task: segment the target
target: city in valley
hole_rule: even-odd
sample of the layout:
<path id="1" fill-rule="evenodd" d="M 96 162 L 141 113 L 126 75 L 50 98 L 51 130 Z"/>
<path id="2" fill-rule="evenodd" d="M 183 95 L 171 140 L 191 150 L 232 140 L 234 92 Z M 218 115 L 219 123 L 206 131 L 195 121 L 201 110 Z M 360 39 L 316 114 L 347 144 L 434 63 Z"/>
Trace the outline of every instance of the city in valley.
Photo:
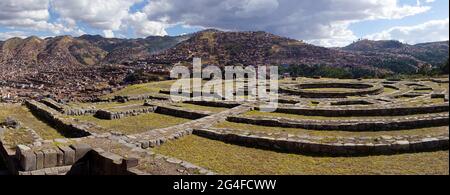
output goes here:
<path id="1" fill-rule="evenodd" d="M 102 6 L 110 1 L 94 1 L 83 4 L 76 1 L 32 0 L 25 2 L 2 0 L 0 6 L 0 175 L 449 175 L 449 80 L 448 1 L 420 1 L 411 4 L 362 1 L 356 6 L 353 1 L 323 1 L 330 4 L 330 8 L 314 1 L 296 3 L 284 0 L 213 3 L 199 0 L 203 5 L 189 5 L 177 0 L 159 0 L 143 1 L 113 0 L 110 6 Z M 176 188 L 206 190 L 211 183 L 181 180 Z M 414 17 L 435 18 L 431 21 L 415 21 Z M 196 68 L 213 72 L 203 72 L 197 79 Z M 227 74 L 230 69 L 244 72 Z M 384 9 L 396 11 L 377 13 Z M 263 98 L 263 92 L 272 98 Z M 272 106 L 268 113 L 267 104 Z"/>

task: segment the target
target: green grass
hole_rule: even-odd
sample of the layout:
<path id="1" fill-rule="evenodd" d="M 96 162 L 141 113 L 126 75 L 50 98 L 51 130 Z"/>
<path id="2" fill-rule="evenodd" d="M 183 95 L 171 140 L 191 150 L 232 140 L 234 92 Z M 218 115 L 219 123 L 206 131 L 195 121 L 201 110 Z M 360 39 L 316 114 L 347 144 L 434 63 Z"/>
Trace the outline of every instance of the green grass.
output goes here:
<path id="1" fill-rule="evenodd" d="M 390 88 L 386 87 L 384 87 L 384 92 L 382 93 L 386 94 L 390 94 L 398 91 L 395 89 Z"/>
<path id="2" fill-rule="evenodd" d="M 159 114 L 153 113 L 148 114 L 144 114 L 136 116 L 123 118 L 116 120 L 104 120 L 98 119 L 92 116 L 79 116 L 73 117 L 82 121 L 91 122 L 111 131 L 117 131 L 128 134 L 132 134 L 145 132 L 150 130 L 164 128 L 180 124 L 185 123 L 189 121 L 188 119 L 179 118 L 166 115 Z"/>
<path id="3" fill-rule="evenodd" d="M 119 107 L 129 106 L 136 105 L 142 105 L 144 104 L 144 100 L 132 100 L 134 101 L 129 101 L 124 103 L 116 102 L 98 103 L 80 103 L 72 102 L 74 103 L 69 103 L 69 106 L 73 107 L 90 108 L 94 107 L 97 109 L 113 109 Z"/>
<path id="4" fill-rule="evenodd" d="M 227 108 L 215 107 L 211 107 L 198 105 L 185 103 L 176 103 L 171 105 L 178 107 L 179 107 L 196 111 L 208 111 L 217 113 L 220 112 L 227 110 Z"/>
<path id="5" fill-rule="evenodd" d="M 188 136 L 176 141 L 169 142 L 155 149 L 156 152 L 184 160 L 206 168 L 221 174 L 254 175 L 262 174 L 291 175 L 349 175 L 358 174 L 362 175 L 369 174 L 375 175 L 382 174 L 417 174 L 426 175 L 430 174 L 449 175 L 449 151 L 386 156 L 354 157 L 349 158 L 343 157 L 338 158 L 332 157 L 315 157 L 293 154 L 288 154 L 233 145 L 196 136 Z"/>
<path id="6" fill-rule="evenodd" d="M 362 116 L 342 117 L 336 117 L 316 116 L 297 115 L 295 114 L 278 113 L 272 112 L 262 112 L 258 111 L 254 110 L 256 111 L 250 111 L 243 114 L 243 116 L 256 117 L 277 117 L 289 119 L 300 120 L 352 120 L 373 119 L 386 119 L 401 118 L 410 117 L 425 116 L 429 114 L 410 115 L 406 116 L 397 116 L 393 117 L 389 116 Z"/>
<path id="7" fill-rule="evenodd" d="M 403 103 L 408 106 L 420 106 L 427 105 L 440 104 L 445 103 L 445 102 L 444 98 L 418 98 L 420 99 L 413 100 L 409 102 L 408 102 Z"/>
<path id="8" fill-rule="evenodd" d="M 10 105 L 0 105 L 0 122 L 3 121 L 9 116 L 16 118 L 18 120 L 25 126 L 32 129 L 39 135 L 44 139 L 50 139 L 63 138 L 63 135 L 53 128 L 44 122 L 36 118 L 29 110 L 29 109 L 24 106 L 18 104 Z"/>
<path id="9" fill-rule="evenodd" d="M 234 123 L 226 121 L 218 124 L 213 127 L 218 128 L 222 128 L 229 129 L 250 131 L 268 133 L 285 133 L 299 135 L 319 136 L 334 137 L 378 137 L 384 135 L 392 136 L 407 135 L 439 135 L 444 133 L 448 133 L 448 128 L 444 127 L 426 128 L 409 130 L 391 131 L 377 131 L 377 132 L 366 130 L 361 130 L 361 132 L 337 131 L 325 131 L 309 130 L 293 128 L 271 127 L 252 125 L 240 123 Z"/>
<path id="10" fill-rule="evenodd" d="M 305 91 L 318 92 L 349 92 L 356 91 L 356 89 L 344 88 L 313 88 L 309 89 L 301 89 Z"/>
<path id="11" fill-rule="evenodd" d="M 110 98 L 116 96 L 123 96 L 138 95 L 154 93 L 158 93 L 162 89 L 166 89 L 166 90 L 170 89 L 172 85 L 176 81 L 172 80 L 168 80 L 170 81 L 153 82 L 141 84 L 133 85 L 128 86 L 116 92 L 107 95 L 102 98 Z"/>
<path id="12" fill-rule="evenodd" d="M 2 138 L 2 139 L 5 143 L 6 144 L 14 147 L 20 144 L 32 144 L 33 142 L 33 138 L 31 133 L 22 128 L 20 129 L 8 129 L 3 133 Z"/>

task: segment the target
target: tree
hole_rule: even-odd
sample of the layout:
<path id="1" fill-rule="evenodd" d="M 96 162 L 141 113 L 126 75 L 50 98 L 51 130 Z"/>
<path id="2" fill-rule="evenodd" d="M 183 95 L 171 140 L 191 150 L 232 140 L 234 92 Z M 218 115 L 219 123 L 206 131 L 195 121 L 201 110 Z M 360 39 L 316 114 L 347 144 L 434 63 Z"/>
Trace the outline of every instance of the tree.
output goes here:
<path id="1" fill-rule="evenodd" d="M 444 74 L 449 74 L 449 59 L 447 59 L 447 60 L 441 67 L 441 73 Z"/>

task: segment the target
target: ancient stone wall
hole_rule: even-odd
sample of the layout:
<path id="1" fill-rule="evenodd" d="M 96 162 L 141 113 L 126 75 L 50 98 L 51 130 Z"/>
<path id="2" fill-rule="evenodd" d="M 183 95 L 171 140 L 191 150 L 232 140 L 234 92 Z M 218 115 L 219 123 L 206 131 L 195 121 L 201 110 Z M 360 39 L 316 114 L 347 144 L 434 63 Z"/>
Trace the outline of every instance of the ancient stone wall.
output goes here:
<path id="1" fill-rule="evenodd" d="M 445 126 L 449 124 L 449 119 L 448 114 L 443 114 L 441 115 L 432 115 L 428 116 L 412 117 L 404 119 L 380 119 L 376 121 L 370 120 L 341 120 L 337 121 L 327 120 L 295 120 L 264 117 L 242 117 L 244 116 L 237 117 L 233 116 L 226 119 L 231 122 L 249 124 L 263 126 L 275 127 L 294 128 L 312 130 L 341 131 L 385 131 L 404 130 L 422 128 Z"/>
<path id="2" fill-rule="evenodd" d="M 343 98 L 353 96 L 376 95 L 380 94 L 384 92 L 384 87 L 380 85 L 359 84 L 341 83 L 329 83 L 327 84 L 316 83 L 312 84 L 303 84 L 298 86 L 297 88 L 293 87 L 280 87 L 279 92 L 299 96 L 303 98 Z M 312 88 L 345 88 L 354 89 L 354 91 L 331 92 L 315 91 L 309 91 L 303 89 L 309 89 Z"/>
<path id="3" fill-rule="evenodd" d="M 202 118 L 210 115 L 212 113 L 200 111 L 195 111 L 187 110 L 179 108 L 166 106 L 158 106 L 155 111 L 155 113 L 157 113 L 172 116 L 189 119 L 193 119 L 193 120 Z"/>
<path id="4" fill-rule="evenodd" d="M 35 101 L 31 100 L 30 101 L 26 101 L 25 104 L 30 110 L 34 115 L 43 120 L 53 127 L 53 128 L 57 129 L 63 134 L 67 137 L 82 137 L 89 136 L 90 132 L 83 127 L 79 125 L 73 124 L 66 121 L 58 116 L 58 113 L 55 113 L 50 110 L 43 105 Z"/>
<path id="5" fill-rule="evenodd" d="M 315 140 L 302 137 L 275 138 L 268 135 L 246 134 L 237 133 L 232 130 L 220 129 L 194 129 L 193 134 L 207 138 L 240 145 L 278 151 L 305 154 L 319 155 L 326 156 L 353 156 L 376 155 L 384 155 L 404 153 L 430 151 L 449 150 L 449 139 L 448 134 L 434 137 L 415 138 L 404 136 L 400 139 L 390 138 L 377 142 L 368 142 L 362 143 L 355 139 L 344 142 L 324 143 L 319 140 Z"/>
<path id="6" fill-rule="evenodd" d="M 234 102 L 216 101 L 187 101 L 183 103 L 185 103 L 197 105 L 201 106 L 216 107 L 229 108 L 233 108 L 238 106 L 241 104 Z"/>
<path id="7" fill-rule="evenodd" d="M 136 116 L 142 114 L 150 113 L 155 111 L 156 109 L 156 107 L 150 107 L 146 108 L 134 109 L 130 110 L 114 112 L 105 110 L 98 110 L 95 114 L 94 116 L 100 119 L 111 120 L 121 119 L 122 118 L 132 116 Z"/>
<path id="8" fill-rule="evenodd" d="M 338 117 L 361 116 L 399 116 L 412 115 L 433 113 L 448 112 L 449 110 L 449 104 L 441 104 L 439 105 L 435 105 L 416 107 L 399 107 L 395 108 L 391 107 L 381 108 L 353 108 L 349 107 L 345 108 L 316 108 L 318 109 L 304 108 L 280 107 L 274 112 L 280 113 L 293 114 L 311 116 L 317 116 Z"/>

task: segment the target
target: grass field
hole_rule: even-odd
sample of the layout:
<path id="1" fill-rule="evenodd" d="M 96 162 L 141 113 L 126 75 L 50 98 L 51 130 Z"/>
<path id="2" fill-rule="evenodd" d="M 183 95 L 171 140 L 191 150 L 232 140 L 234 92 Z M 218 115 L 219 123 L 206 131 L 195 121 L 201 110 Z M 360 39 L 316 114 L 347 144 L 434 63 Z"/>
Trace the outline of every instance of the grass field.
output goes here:
<path id="1" fill-rule="evenodd" d="M 370 174 L 374 175 L 385 174 L 427 174 L 449 175 L 449 151 L 425 153 L 406 154 L 387 156 L 354 157 L 350 158 L 342 157 L 338 158 L 328 157 L 313 157 L 301 155 L 280 153 L 228 144 L 218 141 L 211 140 L 196 136 L 189 136 L 178 140 L 167 143 L 162 146 L 155 149 L 157 153 L 174 157 L 191 162 L 197 165 L 207 168 L 220 174 L 256 175 L 261 174 L 292 175 L 337 175 Z"/>
<path id="2" fill-rule="evenodd" d="M 2 139 L 5 143 L 6 144 L 11 146 L 14 147 L 20 144 L 32 144 L 33 142 L 33 138 L 31 133 L 22 128 L 20 129 L 8 129 L 1 135 Z"/>
<path id="3" fill-rule="evenodd" d="M 208 111 L 217 113 L 220 112 L 227 110 L 227 108 L 215 107 L 211 107 L 198 105 L 183 103 L 174 103 L 176 104 L 172 104 L 172 105 L 177 107 L 184 108 L 196 111 Z"/>
<path id="4" fill-rule="evenodd" d="M 277 117 L 290 119 L 294 119 L 317 120 L 353 120 L 374 119 L 386 119 L 401 118 L 410 117 L 425 116 L 429 114 L 410 115 L 406 116 L 394 116 L 396 117 L 388 116 L 363 116 L 343 117 L 336 117 L 316 116 L 297 115 L 295 114 L 278 113 L 272 112 L 262 112 L 258 111 L 254 110 L 256 111 L 250 111 L 243 114 L 244 116 L 257 117 Z"/>
<path id="5" fill-rule="evenodd" d="M 3 121 L 9 116 L 13 117 L 20 121 L 23 125 L 36 131 L 36 133 L 40 135 L 43 139 L 50 139 L 63 138 L 62 133 L 61 135 L 58 131 L 47 124 L 38 119 L 30 112 L 28 108 L 25 107 L 18 104 L 2 105 L 0 103 L 0 122 Z"/>
<path id="6" fill-rule="evenodd" d="M 72 107 L 91 108 L 95 107 L 97 109 L 109 109 L 117 107 L 129 106 L 134 105 L 142 105 L 144 104 L 144 100 L 134 100 L 123 103 L 117 102 L 98 103 L 84 103 L 74 102 L 67 104 Z"/>
<path id="7" fill-rule="evenodd" d="M 163 128 L 172 126 L 184 123 L 190 121 L 187 119 L 179 118 L 166 115 L 159 114 L 153 113 L 148 114 L 144 114 L 136 116 L 123 118 L 116 120 L 104 120 L 98 119 L 92 116 L 81 116 L 73 117 L 83 121 L 90 122 L 94 123 L 102 127 L 110 130 L 117 131 L 128 134 L 132 134 L 145 132 L 150 130 Z"/>
<path id="8" fill-rule="evenodd" d="M 172 85 L 176 81 L 172 80 L 168 80 L 170 81 L 155 82 L 133 85 L 128 86 L 123 89 L 105 96 L 102 98 L 110 98 L 116 96 L 124 96 L 139 95 L 153 93 L 158 93 L 162 89 L 166 89 L 166 90 L 170 89 Z"/>
<path id="9" fill-rule="evenodd" d="M 271 133 L 285 133 L 299 135 L 319 136 L 340 137 L 377 137 L 385 135 L 389 136 L 412 135 L 439 135 L 444 133 L 448 133 L 448 128 L 444 127 L 426 128 L 409 130 L 391 131 L 378 131 L 376 132 L 368 130 L 361 130 L 361 132 L 339 131 L 324 131 L 310 130 L 291 128 L 273 127 L 269 127 L 239 123 L 226 122 L 222 122 L 214 126 L 216 128 L 221 128 L 238 130 L 242 130 L 258 132 Z"/>

